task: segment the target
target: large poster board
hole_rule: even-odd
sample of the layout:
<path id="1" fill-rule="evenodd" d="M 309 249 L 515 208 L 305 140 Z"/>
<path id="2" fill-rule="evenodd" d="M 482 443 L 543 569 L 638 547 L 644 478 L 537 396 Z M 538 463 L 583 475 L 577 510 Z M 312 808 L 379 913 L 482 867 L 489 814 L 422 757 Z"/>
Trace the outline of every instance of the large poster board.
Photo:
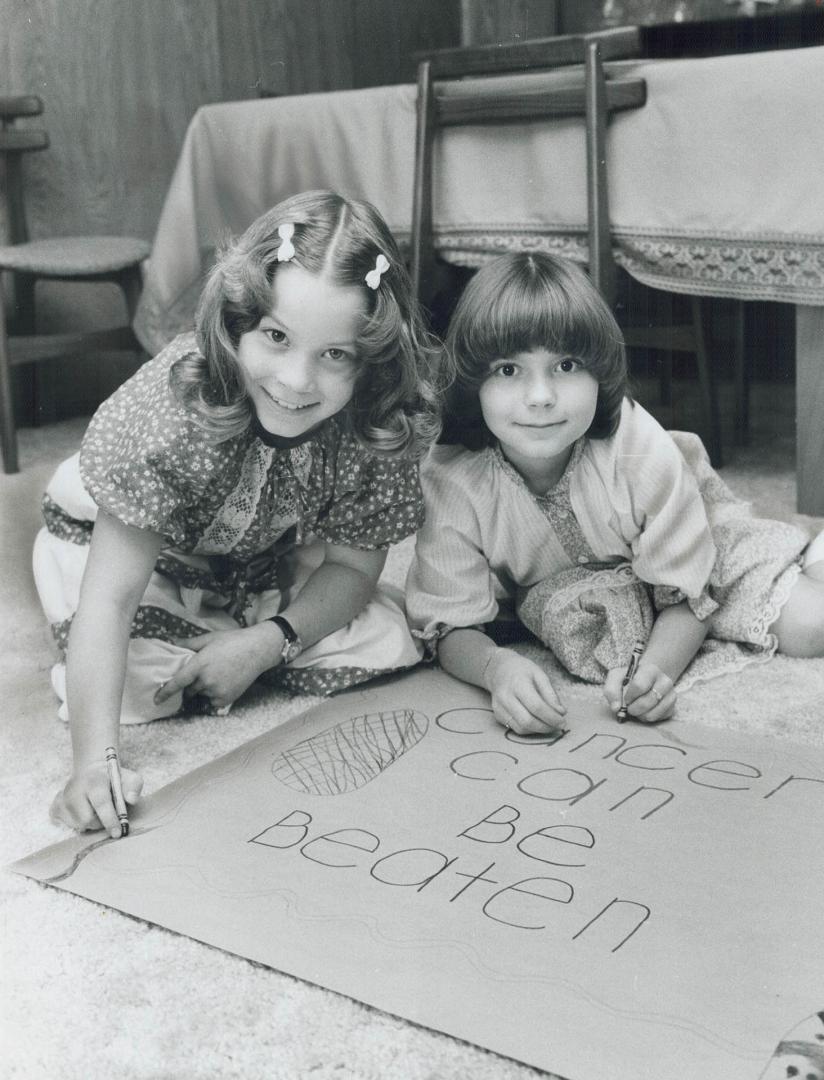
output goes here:
<path id="1" fill-rule="evenodd" d="M 823 898 L 824 752 L 783 742 L 745 739 L 682 723 L 618 725 L 601 705 L 572 705 L 563 737 L 523 739 L 493 723 L 486 695 L 435 670 L 419 672 L 334 698 L 173 783 L 144 800 L 124 841 L 88 834 L 70 838 L 14 864 L 13 870 L 571 1079 L 665 1077 L 669 1080 L 756 1080 L 782 1036 L 824 1002 Z"/>

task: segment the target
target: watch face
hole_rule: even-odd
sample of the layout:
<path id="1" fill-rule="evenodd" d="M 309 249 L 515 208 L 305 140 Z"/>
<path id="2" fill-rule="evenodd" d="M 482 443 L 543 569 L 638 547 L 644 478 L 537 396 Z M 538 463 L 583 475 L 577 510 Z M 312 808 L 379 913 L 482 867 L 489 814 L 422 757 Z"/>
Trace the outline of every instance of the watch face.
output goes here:
<path id="1" fill-rule="evenodd" d="M 296 658 L 301 653 L 301 644 L 299 639 L 292 641 L 285 640 L 282 653 L 283 662 L 287 664 Z"/>
<path id="2" fill-rule="evenodd" d="M 293 660 L 301 653 L 303 646 L 300 638 L 296 633 L 290 623 L 284 618 L 280 616 L 274 616 L 270 620 L 277 625 L 281 631 L 284 637 L 283 644 L 281 648 L 281 659 L 284 664 L 288 664 Z"/>

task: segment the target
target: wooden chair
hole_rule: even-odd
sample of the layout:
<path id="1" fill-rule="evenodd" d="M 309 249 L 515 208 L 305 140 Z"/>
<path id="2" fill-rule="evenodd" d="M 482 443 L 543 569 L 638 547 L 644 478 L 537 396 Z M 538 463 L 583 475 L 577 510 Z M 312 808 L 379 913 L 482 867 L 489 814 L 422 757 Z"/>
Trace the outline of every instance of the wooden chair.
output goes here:
<path id="1" fill-rule="evenodd" d="M 0 153 L 5 169 L 3 189 L 8 244 L 0 247 L 0 271 L 12 272 L 14 285 L 14 316 L 11 327 L 14 337 L 7 334 L 5 300 L 0 283 L 0 431 L 4 468 L 7 473 L 18 472 L 17 444 L 11 374 L 11 367 L 92 351 L 141 349 L 131 327 L 142 285 L 141 263 L 149 255 L 150 245 L 143 240 L 119 236 L 87 236 L 29 240 L 24 203 L 23 154 L 44 150 L 50 145 L 46 131 L 15 127 L 17 119 L 38 116 L 44 111 L 41 99 L 35 96 L 0 97 Z M 117 328 L 91 332 L 42 335 L 35 334 L 35 285 L 41 279 L 81 282 L 114 282 L 124 292 L 129 324 Z"/>
<path id="2" fill-rule="evenodd" d="M 433 244 L 432 213 L 433 140 L 438 128 L 470 124 L 487 124 L 577 116 L 585 117 L 588 225 L 588 265 L 592 279 L 610 305 L 616 305 L 617 272 L 610 231 L 607 189 L 606 128 L 611 113 L 641 107 L 646 101 L 646 83 L 641 77 L 605 71 L 604 62 L 640 56 L 641 36 L 637 27 L 623 27 L 585 35 L 544 38 L 514 44 L 455 48 L 418 55 L 417 120 L 410 269 L 414 287 L 424 306 L 430 305 L 438 284 L 438 265 Z M 692 321 L 687 325 L 625 328 L 626 345 L 695 353 L 703 416 L 703 436 L 712 460 L 717 466 L 722 460 L 720 421 L 712 369 L 707 355 L 700 297 L 690 299 Z M 557 68 L 550 79 L 540 74 L 518 86 L 496 86 L 491 80 L 479 79 L 465 86 L 459 95 L 448 95 L 449 82 L 469 76 L 488 76 L 516 72 L 539 72 Z"/>

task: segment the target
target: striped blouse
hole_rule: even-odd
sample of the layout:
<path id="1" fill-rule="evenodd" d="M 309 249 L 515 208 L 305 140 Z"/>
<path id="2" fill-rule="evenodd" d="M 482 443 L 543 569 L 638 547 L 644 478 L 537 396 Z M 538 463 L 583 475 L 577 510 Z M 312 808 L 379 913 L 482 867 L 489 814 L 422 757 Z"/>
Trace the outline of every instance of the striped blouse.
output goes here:
<path id="1" fill-rule="evenodd" d="M 701 619 L 718 607 L 705 590 L 717 555 L 709 526 L 722 516 L 748 514 L 747 506 L 735 499 L 710 466 L 698 437 L 684 433 L 668 433 L 639 404 L 624 400 L 618 431 L 606 440 L 584 440 L 569 469 L 569 507 L 597 561 L 630 563 L 639 578 L 654 587 L 658 605 L 686 600 Z M 451 628 L 481 625 L 496 618 L 501 600 L 570 566 L 570 558 L 538 501 L 496 447 L 474 452 L 455 446 L 434 447 L 420 472 L 426 511 L 407 581 L 407 613 L 414 631 L 429 640 Z"/>

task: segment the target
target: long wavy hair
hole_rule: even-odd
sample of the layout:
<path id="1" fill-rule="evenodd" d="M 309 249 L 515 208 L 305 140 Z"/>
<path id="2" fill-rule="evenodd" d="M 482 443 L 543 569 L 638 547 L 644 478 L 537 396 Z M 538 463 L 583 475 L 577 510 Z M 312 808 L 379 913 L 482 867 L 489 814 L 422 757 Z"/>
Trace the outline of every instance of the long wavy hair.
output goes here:
<path id="1" fill-rule="evenodd" d="M 253 415 L 236 355 L 241 336 L 255 328 L 273 305 L 273 282 L 280 266 L 293 263 L 340 286 L 359 286 L 363 293 L 366 316 L 357 341 L 359 368 L 351 400 L 343 411 L 344 422 L 366 448 L 386 454 L 420 455 L 438 437 L 439 421 L 434 379 L 439 351 L 434 339 L 425 331 L 398 246 L 380 214 L 371 204 L 326 191 L 311 191 L 286 199 L 256 220 L 239 239 L 222 249 L 205 283 L 196 314 L 196 334 L 200 353 L 181 357 L 172 368 L 171 385 L 176 397 L 190 409 L 198 423 L 217 443 L 242 433 L 249 424 Z M 294 224 L 294 257 L 287 263 L 278 264 L 277 255 L 282 241 L 277 228 L 288 223 Z M 390 262 L 376 290 L 365 285 L 366 274 L 374 269 L 379 253 Z"/>
<path id="2" fill-rule="evenodd" d="M 449 389 L 446 396 L 442 442 L 462 444 L 470 449 L 479 449 L 495 442 L 483 419 L 478 390 L 489 374 L 492 362 L 541 348 L 577 359 L 599 384 L 595 415 L 586 437 L 598 439 L 611 436 L 617 430 L 623 398 L 630 396 L 624 342 L 613 314 L 584 271 L 567 260 L 542 253 L 506 254 L 483 266 L 473 277 L 459 300 L 447 334 L 445 366 Z"/>

